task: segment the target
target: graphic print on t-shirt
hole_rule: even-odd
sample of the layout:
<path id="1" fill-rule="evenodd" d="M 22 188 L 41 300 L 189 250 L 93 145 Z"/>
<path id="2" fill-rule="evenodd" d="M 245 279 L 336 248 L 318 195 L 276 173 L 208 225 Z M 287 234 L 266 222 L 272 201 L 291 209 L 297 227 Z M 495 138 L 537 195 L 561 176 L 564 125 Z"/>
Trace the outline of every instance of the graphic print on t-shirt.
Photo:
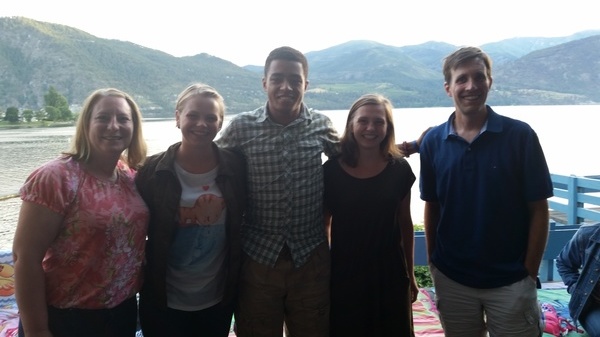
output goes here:
<path id="1" fill-rule="evenodd" d="M 217 196 L 213 194 L 202 194 L 196 199 L 195 204 L 191 207 L 180 206 L 179 218 L 180 220 L 180 226 L 184 227 L 194 225 L 213 225 L 219 220 L 225 207 L 225 203 L 222 197 Z"/>

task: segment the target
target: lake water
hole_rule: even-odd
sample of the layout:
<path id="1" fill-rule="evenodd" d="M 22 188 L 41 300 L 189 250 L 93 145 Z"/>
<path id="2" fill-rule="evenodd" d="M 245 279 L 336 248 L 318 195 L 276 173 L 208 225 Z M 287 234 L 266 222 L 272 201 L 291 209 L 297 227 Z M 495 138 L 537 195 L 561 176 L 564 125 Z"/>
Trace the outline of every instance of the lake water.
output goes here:
<path id="1" fill-rule="evenodd" d="M 518 106 L 494 107 L 495 111 L 504 115 L 522 120 L 530 124 L 538 134 L 546 156 L 551 173 L 571 175 L 600 175 L 600 156 L 598 150 L 600 130 L 598 120 L 600 116 L 600 105 L 578 105 L 576 106 Z M 15 194 L 30 172 L 43 163 L 54 158 L 62 151 L 67 150 L 75 127 L 62 127 L 60 128 L 43 128 L 0 130 L 0 197 Z M 449 107 L 435 108 L 410 108 L 393 110 L 397 141 L 412 140 L 418 137 L 425 128 L 445 122 L 453 109 Z M 175 126 L 174 120 L 162 120 L 144 122 L 144 135 L 148 143 L 149 155 L 165 150 L 170 144 L 180 140 L 180 132 Z M 0 249 L 10 248 L 20 202 L 17 197 L 0 201 Z M 415 223 L 421 223 L 423 215 L 423 204 L 419 197 L 418 180 L 413 187 L 411 212 Z M 335 111 L 323 111 L 331 118 L 338 131 L 343 132 L 347 114 L 346 109 Z M 419 170 L 419 155 L 413 155 L 408 160 L 417 178 Z"/>

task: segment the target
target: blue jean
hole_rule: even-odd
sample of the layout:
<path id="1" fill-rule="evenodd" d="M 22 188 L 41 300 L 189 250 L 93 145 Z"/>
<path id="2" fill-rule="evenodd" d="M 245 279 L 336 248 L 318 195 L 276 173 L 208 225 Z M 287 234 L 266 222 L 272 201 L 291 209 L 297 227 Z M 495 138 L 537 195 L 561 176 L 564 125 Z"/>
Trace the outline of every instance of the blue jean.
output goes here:
<path id="1" fill-rule="evenodd" d="M 579 318 L 579 322 L 588 334 L 590 336 L 600 336 L 600 306 L 596 305 L 589 309 L 584 313 L 581 314 Z"/>

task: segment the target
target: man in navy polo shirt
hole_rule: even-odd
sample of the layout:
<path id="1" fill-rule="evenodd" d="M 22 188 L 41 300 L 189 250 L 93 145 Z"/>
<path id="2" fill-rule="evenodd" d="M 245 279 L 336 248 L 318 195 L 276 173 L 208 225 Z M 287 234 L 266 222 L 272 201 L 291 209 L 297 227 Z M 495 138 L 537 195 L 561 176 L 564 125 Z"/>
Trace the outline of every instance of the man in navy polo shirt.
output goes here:
<path id="1" fill-rule="evenodd" d="M 536 279 L 547 240 L 549 219 L 547 198 L 553 195 L 552 184 L 545 158 L 536 133 L 526 123 L 499 115 L 485 103 L 492 84 L 491 61 L 488 55 L 477 47 L 463 47 L 446 57 L 443 66 L 445 92 L 453 99 L 455 110 L 446 122 L 432 129 L 426 134 L 420 147 L 421 170 L 420 175 L 421 198 L 426 202 L 424 221 L 430 269 L 434 283 L 442 325 L 447 337 L 482 337 L 488 331 L 490 336 L 514 337 L 541 336 L 539 307 L 537 302 Z"/>

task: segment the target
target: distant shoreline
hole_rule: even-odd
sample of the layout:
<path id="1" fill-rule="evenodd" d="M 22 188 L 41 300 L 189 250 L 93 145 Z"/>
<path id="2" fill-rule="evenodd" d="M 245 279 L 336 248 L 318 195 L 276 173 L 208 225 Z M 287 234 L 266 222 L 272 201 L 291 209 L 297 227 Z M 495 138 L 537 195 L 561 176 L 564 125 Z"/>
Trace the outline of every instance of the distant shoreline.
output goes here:
<path id="1" fill-rule="evenodd" d="M 0 130 L 13 129 L 38 128 L 47 128 L 64 127 L 68 127 L 75 126 L 76 121 L 67 121 L 53 122 L 49 121 L 37 122 L 28 122 L 12 123 L 4 121 L 0 121 Z M 155 122 L 169 120 L 174 120 L 174 117 L 150 117 L 145 119 L 144 117 L 143 122 Z"/>
<path id="2" fill-rule="evenodd" d="M 0 121 L 0 130 L 11 129 L 37 128 L 63 127 L 69 127 L 75 125 L 75 121 L 70 121 L 52 122 L 48 121 L 36 122 L 27 122 L 13 123 L 2 121 Z"/>

